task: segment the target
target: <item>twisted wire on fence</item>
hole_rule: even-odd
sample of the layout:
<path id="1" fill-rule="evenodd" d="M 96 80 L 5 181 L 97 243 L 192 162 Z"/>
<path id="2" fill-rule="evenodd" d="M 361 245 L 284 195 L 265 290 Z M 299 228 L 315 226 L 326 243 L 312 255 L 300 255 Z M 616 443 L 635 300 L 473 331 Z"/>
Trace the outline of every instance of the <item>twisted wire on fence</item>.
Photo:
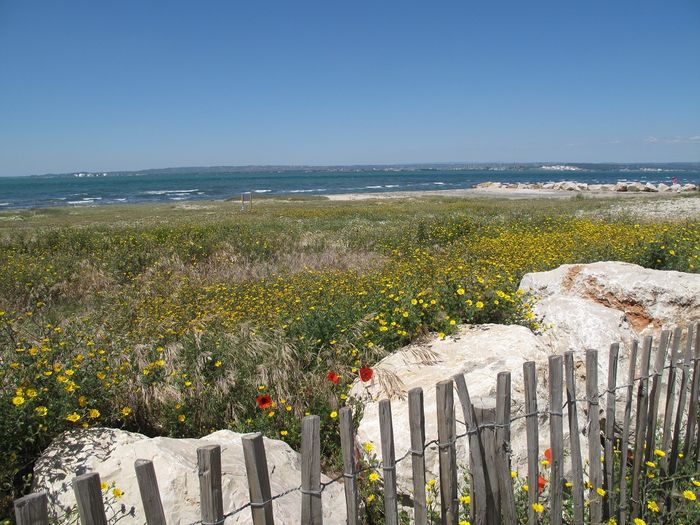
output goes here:
<path id="1" fill-rule="evenodd" d="M 200 520 L 192 522 L 187 525 L 221 525 L 227 519 L 249 508 L 255 508 L 262 507 L 276 500 L 295 492 L 320 496 L 326 488 L 345 478 L 358 476 L 366 472 L 391 469 L 412 455 L 423 455 L 431 446 L 436 445 L 439 449 L 450 446 L 465 437 L 477 434 L 484 429 L 491 429 L 508 428 L 513 423 L 519 420 L 534 416 L 563 416 L 563 412 L 553 412 L 548 409 L 511 416 L 508 423 L 477 423 L 473 428 L 456 435 L 446 443 L 440 443 L 438 439 L 433 439 L 425 443 L 421 450 L 408 449 L 403 455 L 396 459 L 391 467 L 385 467 L 383 462 L 362 467 L 351 474 L 344 473 L 330 479 L 326 482 L 320 482 L 320 490 L 303 490 L 301 485 L 294 487 L 275 495 L 264 501 L 255 503 L 249 502 L 226 513 L 216 523 L 210 523 Z M 570 404 L 587 403 L 591 405 L 598 405 L 600 399 L 609 394 L 632 387 L 640 381 L 646 379 L 651 379 L 662 374 L 663 370 L 685 366 L 689 366 L 700 361 L 700 358 L 691 357 L 680 361 L 675 365 L 671 364 L 664 366 L 660 369 L 635 378 L 632 382 L 616 386 L 612 389 L 605 389 L 594 398 L 584 397 L 565 401 L 562 406 L 562 410 Z M 456 418 L 456 422 L 466 427 L 465 423 Z M 640 503 L 635 500 L 630 495 L 630 500 L 634 503 Z M 576 353 L 585 353 L 585 351 L 572 351 Z M 512 452 L 509 446 L 508 455 Z"/>

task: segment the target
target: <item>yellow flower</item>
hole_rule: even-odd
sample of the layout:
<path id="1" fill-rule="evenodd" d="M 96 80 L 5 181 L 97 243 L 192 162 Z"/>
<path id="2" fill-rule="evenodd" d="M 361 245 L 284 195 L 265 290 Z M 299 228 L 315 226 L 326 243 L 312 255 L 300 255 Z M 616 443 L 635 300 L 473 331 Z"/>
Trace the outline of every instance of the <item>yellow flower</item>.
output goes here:
<path id="1" fill-rule="evenodd" d="M 690 490 L 686 490 L 684 491 L 683 492 L 683 497 L 688 500 L 691 501 L 695 501 L 697 498 L 694 492 Z"/>
<path id="2" fill-rule="evenodd" d="M 259 391 L 261 391 L 265 390 L 265 385 L 259 385 L 258 388 Z"/>
<path id="3" fill-rule="evenodd" d="M 32 388 L 28 388 L 26 391 L 26 394 L 28 398 L 32 398 L 36 396 L 37 395 L 37 391 L 36 390 Z"/>
<path id="4" fill-rule="evenodd" d="M 603 497 L 606 495 L 606 491 L 602 488 L 598 487 L 596 490 L 597 494 Z"/>
<path id="5" fill-rule="evenodd" d="M 282 430 L 281 432 L 280 430 L 280 435 L 282 436 L 286 436 L 288 435 L 288 431 L 286 430 Z"/>
<path id="6" fill-rule="evenodd" d="M 460 496 L 460 503 L 466 505 L 470 504 L 471 500 L 471 499 L 470 495 L 462 495 L 464 496 Z"/>
<path id="7" fill-rule="evenodd" d="M 369 474 L 368 478 L 370 482 L 375 482 L 379 479 L 379 475 L 377 472 L 373 472 Z"/>
<path id="8" fill-rule="evenodd" d="M 293 409 L 294 408 L 290 405 L 287 405 L 285 408 L 286 411 L 292 411 Z"/>
<path id="9" fill-rule="evenodd" d="M 273 417 L 275 415 L 275 411 L 269 411 L 267 414 L 268 417 Z"/>
<path id="10" fill-rule="evenodd" d="M 106 374 L 102 372 L 98 372 L 96 375 L 96 377 L 100 380 L 104 380 L 106 376 Z"/>
<path id="11" fill-rule="evenodd" d="M 647 508 L 653 512 L 659 513 L 659 509 L 658 504 L 654 501 L 649 501 L 647 504 Z"/>
<path id="12" fill-rule="evenodd" d="M 35 410 L 36 414 L 42 417 L 46 416 L 48 412 L 48 411 L 47 407 L 43 406 L 39 406 L 35 408 Z"/>
<path id="13" fill-rule="evenodd" d="M 132 412 L 132 410 L 130 407 L 126 407 L 126 406 L 121 409 L 121 414 L 125 417 L 129 416 Z"/>
<path id="14" fill-rule="evenodd" d="M 179 414 L 177 418 L 178 422 L 182 423 L 186 420 L 186 416 L 183 414 Z"/>
<path id="15" fill-rule="evenodd" d="M 431 488 L 435 486 L 436 484 L 436 479 L 432 479 L 427 482 L 427 488 Z"/>
<path id="16" fill-rule="evenodd" d="M 87 403 L 87 398 L 84 396 L 79 396 L 78 401 L 79 406 L 84 408 Z"/>
<path id="17" fill-rule="evenodd" d="M 366 442 L 362 445 L 365 452 L 369 453 L 373 451 L 374 449 L 374 445 L 370 442 Z"/>
<path id="18" fill-rule="evenodd" d="M 656 466 L 655 462 L 649 461 L 647 461 L 646 464 L 647 467 L 651 468 L 655 468 Z"/>
<path id="19" fill-rule="evenodd" d="M 335 411 L 333 411 L 330 413 L 330 417 L 333 419 L 335 419 L 338 415 L 339 414 Z"/>
<path id="20" fill-rule="evenodd" d="M 374 494 L 370 494 L 367 498 L 367 502 L 370 503 L 375 500 L 375 496 Z"/>
<path id="21" fill-rule="evenodd" d="M 20 406 L 25 403 L 25 398 L 21 396 L 16 396 L 12 398 L 12 404 L 15 406 Z"/>
<path id="22" fill-rule="evenodd" d="M 459 523 L 459 525 L 471 525 L 469 521 L 467 520 L 461 520 Z"/>
<path id="23" fill-rule="evenodd" d="M 66 415 L 66 420 L 70 421 L 71 422 L 76 422 L 80 420 L 81 418 L 81 416 L 75 412 L 73 412 L 73 413 L 67 416 Z"/>
<path id="24" fill-rule="evenodd" d="M 528 492 L 529 488 L 527 484 L 524 484 L 522 487 L 522 489 L 526 492 Z"/>
<path id="25" fill-rule="evenodd" d="M 475 304 L 475 307 L 480 310 L 481 309 L 483 309 L 484 305 L 485 304 L 481 301 L 477 301 Z"/>
<path id="26" fill-rule="evenodd" d="M 464 295 L 465 291 L 463 288 L 459 288 L 458 290 L 457 288 L 457 294 L 461 296 L 462 295 Z"/>
<path id="27" fill-rule="evenodd" d="M 532 506 L 533 510 L 538 513 L 542 513 L 544 511 L 544 507 L 542 504 L 538 503 L 533 503 Z"/>
<path id="28" fill-rule="evenodd" d="M 693 479 L 692 478 L 692 482 L 694 486 L 700 487 L 700 481 Z"/>
<path id="29" fill-rule="evenodd" d="M 548 466 L 550 464 L 549 460 L 545 459 L 544 459 L 540 461 L 543 466 Z"/>
<path id="30" fill-rule="evenodd" d="M 220 367 L 222 363 L 220 360 L 216 360 L 218 361 L 215 361 L 214 366 L 216 367 Z"/>
<path id="31" fill-rule="evenodd" d="M 112 493 L 115 498 L 120 498 L 124 493 L 120 489 L 116 488 L 115 487 L 112 491 Z"/>
<path id="32" fill-rule="evenodd" d="M 511 478 L 515 479 L 516 477 L 517 479 L 517 471 L 513 470 L 511 470 Z"/>
<path id="33" fill-rule="evenodd" d="M 109 487 L 109 485 L 105 482 L 101 482 L 100 486 L 102 491 L 106 491 Z"/>
<path id="34" fill-rule="evenodd" d="M 655 449 L 653 454 L 659 457 L 665 457 L 666 455 L 667 454 L 663 451 L 659 449 Z"/>
<path id="35" fill-rule="evenodd" d="M 89 418 L 94 419 L 98 418 L 100 417 L 100 413 L 99 410 L 93 408 L 89 410 L 89 415 L 88 413 Z"/>
<path id="36" fill-rule="evenodd" d="M 643 519 L 639 518 L 635 518 L 633 521 L 634 525 L 646 525 L 646 523 Z"/>

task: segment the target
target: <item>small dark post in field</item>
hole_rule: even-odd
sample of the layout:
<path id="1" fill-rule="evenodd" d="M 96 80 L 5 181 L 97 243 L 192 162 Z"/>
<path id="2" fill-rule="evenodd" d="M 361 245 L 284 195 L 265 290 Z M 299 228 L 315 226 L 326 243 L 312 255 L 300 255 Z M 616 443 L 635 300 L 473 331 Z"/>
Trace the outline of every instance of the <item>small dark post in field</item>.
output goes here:
<path id="1" fill-rule="evenodd" d="M 218 445 L 208 445 L 197 449 L 198 471 L 200 489 L 201 513 L 202 521 L 206 523 L 220 523 L 223 519 L 223 504 L 221 470 L 221 447 Z"/>

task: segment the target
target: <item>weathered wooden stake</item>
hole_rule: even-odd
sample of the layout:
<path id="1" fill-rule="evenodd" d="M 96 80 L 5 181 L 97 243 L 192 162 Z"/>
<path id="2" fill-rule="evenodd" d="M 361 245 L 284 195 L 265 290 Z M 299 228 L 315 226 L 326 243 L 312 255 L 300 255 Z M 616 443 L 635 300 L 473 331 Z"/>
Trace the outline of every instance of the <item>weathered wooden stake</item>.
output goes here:
<path id="1" fill-rule="evenodd" d="M 692 361 L 692 353 L 693 325 L 689 325 L 687 329 L 687 339 L 686 346 L 681 365 L 681 382 L 679 390 L 679 398 L 674 427 L 671 454 L 669 465 L 669 475 L 673 475 L 676 471 L 678 462 L 678 455 L 680 448 L 680 436 L 682 427 L 684 423 L 684 417 L 685 407 L 688 395 L 687 391 L 690 378 L 690 373 Z"/>
<path id="2" fill-rule="evenodd" d="M 602 523 L 603 519 L 603 513 L 602 498 L 598 491 L 602 486 L 600 428 L 598 386 L 598 350 L 586 350 L 586 392 L 588 411 L 589 433 L 589 479 L 591 486 L 589 493 L 590 524 L 595 525 Z"/>
<path id="3" fill-rule="evenodd" d="M 559 355 L 549 356 L 548 364 L 549 374 L 548 386 L 549 390 L 550 418 L 550 449 L 551 453 L 550 470 L 551 474 L 550 481 L 550 496 L 551 500 L 550 513 L 550 525 L 561 525 L 563 508 L 563 377 L 563 358 Z"/>
<path id="4" fill-rule="evenodd" d="M 484 455 L 479 438 L 476 417 L 470 398 L 464 375 L 460 374 L 453 376 L 462 408 L 468 436 L 470 457 L 470 470 L 472 494 L 473 518 L 474 525 L 487 525 L 488 515 L 486 479 L 486 468 L 484 464 Z"/>
<path id="5" fill-rule="evenodd" d="M 419 386 L 410 390 L 408 394 L 409 416 L 409 422 L 411 441 L 412 473 L 413 489 L 414 515 L 414 521 L 415 525 L 427 525 L 428 521 L 427 515 L 426 494 L 425 487 L 426 483 L 425 468 L 425 455 L 424 451 L 425 441 L 425 423 L 424 414 L 423 391 Z"/>
<path id="6" fill-rule="evenodd" d="M 339 409 L 340 430 L 341 444 L 344 469 L 344 484 L 346 504 L 347 525 L 359 525 L 359 518 L 358 514 L 359 504 L 356 469 L 354 457 L 354 453 L 355 443 L 353 429 L 352 414 L 350 408 L 346 406 Z"/>
<path id="7" fill-rule="evenodd" d="M 673 421 L 676 385 L 676 369 L 679 358 L 680 346 L 680 340 L 682 336 L 682 329 L 677 327 L 673 332 L 669 363 L 666 399 L 662 429 L 662 438 L 661 449 L 668 454 L 671 444 L 671 426 Z M 660 459 L 660 468 L 664 474 L 668 474 L 669 459 L 668 455 Z"/>
<path id="8" fill-rule="evenodd" d="M 74 478 L 72 482 L 81 523 L 83 525 L 107 525 L 107 521 L 103 502 L 100 478 L 98 472 L 92 472 Z"/>
<path id="9" fill-rule="evenodd" d="M 221 447 L 218 445 L 208 445 L 197 449 L 198 471 L 200 489 L 201 511 L 202 521 L 206 523 L 221 523 L 223 519 L 222 479 L 221 478 Z"/>
<path id="10" fill-rule="evenodd" d="M 379 402 L 379 416 L 382 454 L 382 465 L 384 481 L 384 491 L 385 523 L 388 525 L 398 525 L 398 510 L 396 482 L 395 455 L 391 404 L 388 399 L 384 399 Z"/>
<path id="11" fill-rule="evenodd" d="M 638 341 L 634 340 L 632 344 L 629 362 L 628 378 L 626 392 L 623 427 L 620 450 L 620 488 L 619 525 L 626 525 L 627 517 L 629 510 L 627 494 L 627 474 L 628 452 L 630 428 L 631 410 L 633 398 L 637 356 L 638 350 Z"/>
<path id="12" fill-rule="evenodd" d="M 316 415 L 311 415 L 303 418 L 302 422 L 301 449 L 301 523 L 312 525 L 321 525 L 323 521 L 322 502 L 320 478 L 320 417 Z"/>
<path id="13" fill-rule="evenodd" d="M 690 459 L 691 449 L 695 436 L 695 430 L 697 419 L 697 415 L 700 392 L 700 323 L 695 324 L 695 346 L 693 356 L 693 376 L 689 402 L 688 421 L 683 449 L 684 457 L 688 462 Z"/>
<path id="14" fill-rule="evenodd" d="M 459 503 L 458 498 L 457 471 L 455 438 L 456 434 L 453 393 L 453 380 L 443 380 L 436 385 L 436 399 L 438 434 L 440 485 L 441 489 L 442 523 L 446 525 L 457 525 L 459 517 L 458 507 Z"/>
<path id="15" fill-rule="evenodd" d="M 584 521 L 583 473 L 583 469 L 580 442 L 580 432 L 578 422 L 576 391 L 574 369 L 574 351 L 567 351 L 564 356 L 566 383 L 567 408 L 568 414 L 572 469 L 573 516 L 575 525 L 582 525 Z"/>
<path id="16" fill-rule="evenodd" d="M 273 525 L 274 521 L 269 476 L 263 437 L 261 433 L 255 433 L 242 436 L 242 444 L 249 487 L 252 520 L 254 525 Z"/>
<path id="17" fill-rule="evenodd" d="M 528 471 L 527 475 L 528 489 L 528 521 L 529 525 L 536 525 L 537 521 L 537 514 L 533 508 L 533 504 L 538 502 L 539 492 L 538 487 L 539 475 L 538 466 L 539 458 L 538 435 L 537 393 L 536 388 L 536 367 L 535 362 L 530 361 L 523 364 L 525 399 L 526 429 L 528 464 Z"/>
<path id="18" fill-rule="evenodd" d="M 645 461 L 651 461 L 654 452 L 658 410 L 661 392 L 661 384 L 664 366 L 667 354 L 670 335 L 670 331 L 666 330 L 661 331 L 659 344 L 655 358 L 653 373 L 651 379 L 651 387 L 649 399 L 649 409 L 648 413 L 646 441 L 647 447 L 645 451 Z"/>
<path id="19" fill-rule="evenodd" d="M 14 501 L 14 506 L 16 525 L 49 525 L 48 514 L 48 499 L 46 491 L 41 492 L 29 494 Z"/>
<path id="20" fill-rule="evenodd" d="M 641 509 L 639 497 L 640 491 L 640 478 L 643 464 L 648 406 L 648 380 L 652 342 L 652 336 L 646 336 L 643 341 L 639 384 L 638 388 L 635 433 L 634 452 L 634 461 L 633 465 L 631 497 L 633 504 L 631 518 L 639 518 Z"/>
<path id="21" fill-rule="evenodd" d="M 605 436 L 604 455 L 604 487 L 606 494 L 604 497 L 604 518 L 606 519 L 615 516 L 615 498 L 614 489 L 615 485 L 614 468 L 615 457 L 614 448 L 615 436 L 614 432 L 615 422 L 615 407 L 616 391 L 619 351 L 619 343 L 613 343 L 610 348 L 608 362 L 608 376 L 606 406 Z"/>
<path id="22" fill-rule="evenodd" d="M 159 492 L 158 484 L 153 464 L 150 460 L 136 459 L 134 466 L 140 493 L 146 521 L 147 525 L 165 525 L 166 521 Z"/>
<path id="23" fill-rule="evenodd" d="M 511 479 L 510 448 L 511 389 L 511 372 L 500 372 L 497 377 L 496 435 L 497 471 L 497 477 L 499 484 L 499 490 L 501 498 L 500 506 L 503 525 L 515 525 L 517 521 L 513 484 Z"/>

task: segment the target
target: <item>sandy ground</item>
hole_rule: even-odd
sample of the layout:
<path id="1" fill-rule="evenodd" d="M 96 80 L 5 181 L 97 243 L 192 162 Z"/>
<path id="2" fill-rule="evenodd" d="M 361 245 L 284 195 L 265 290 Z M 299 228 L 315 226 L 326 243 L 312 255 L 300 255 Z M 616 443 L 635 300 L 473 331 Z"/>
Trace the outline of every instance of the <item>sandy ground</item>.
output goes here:
<path id="1" fill-rule="evenodd" d="M 331 201 L 355 201 L 373 199 L 386 199 L 432 197 L 491 198 L 508 199 L 570 199 L 579 194 L 587 199 L 603 199 L 610 202 L 610 206 L 606 211 L 616 214 L 644 217 L 651 219 L 670 219 L 683 220 L 693 218 L 700 218 L 700 192 L 693 192 L 693 195 L 672 193 L 644 192 L 574 192 L 562 190 L 522 189 L 490 189 L 473 188 L 466 189 L 392 192 L 337 194 L 325 195 Z"/>

